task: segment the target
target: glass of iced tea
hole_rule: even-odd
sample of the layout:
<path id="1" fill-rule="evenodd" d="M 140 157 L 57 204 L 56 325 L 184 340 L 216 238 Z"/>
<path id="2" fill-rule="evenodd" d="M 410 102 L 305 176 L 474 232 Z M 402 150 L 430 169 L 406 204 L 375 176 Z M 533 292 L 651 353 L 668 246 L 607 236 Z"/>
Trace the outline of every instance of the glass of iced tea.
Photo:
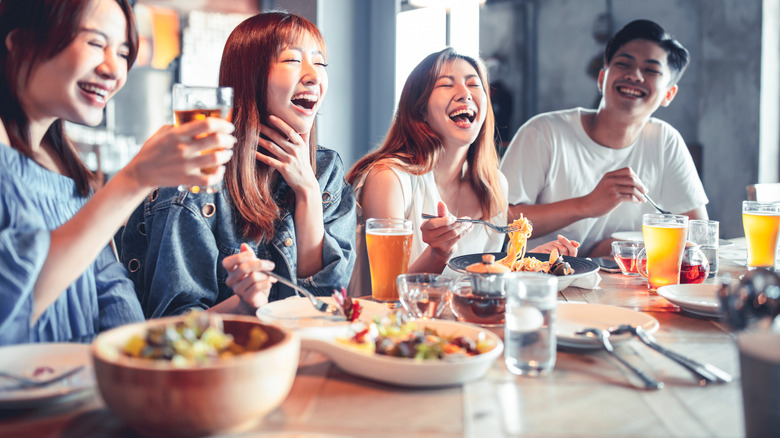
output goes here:
<path id="1" fill-rule="evenodd" d="M 202 120 L 208 117 L 221 118 L 231 122 L 233 102 L 233 88 L 227 87 L 188 86 L 181 84 L 174 84 L 172 94 L 172 103 L 176 127 L 196 120 Z M 218 187 L 179 186 L 180 191 L 189 190 L 194 194 L 204 190 L 209 193 L 218 192 Z M 208 167 L 200 170 L 205 174 L 211 174 L 217 171 L 216 167 Z M 209 150 L 204 152 L 213 152 Z"/>
<path id="2" fill-rule="evenodd" d="M 643 214 L 643 234 L 647 259 L 646 272 L 649 290 L 654 292 L 660 287 L 672 284 L 679 284 L 681 267 L 686 241 L 688 217 L 683 215 L 657 214 Z M 640 263 L 640 273 L 644 274 L 643 270 Z"/>
<path id="3" fill-rule="evenodd" d="M 743 225 L 746 239 L 747 257 L 747 264 L 749 268 L 765 268 L 774 269 L 780 224 L 780 202 L 743 201 L 742 211 Z"/>
<path id="4" fill-rule="evenodd" d="M 372 298 L 379 302 L 397 302 L 399 298 L 396 281 L 398 276 L 407 272 L 412 246 L 412 221 L 404 219 L 388 218 L 368 218 L 366 222 L 366 242 L 371 276 L 372 292 Z"/>

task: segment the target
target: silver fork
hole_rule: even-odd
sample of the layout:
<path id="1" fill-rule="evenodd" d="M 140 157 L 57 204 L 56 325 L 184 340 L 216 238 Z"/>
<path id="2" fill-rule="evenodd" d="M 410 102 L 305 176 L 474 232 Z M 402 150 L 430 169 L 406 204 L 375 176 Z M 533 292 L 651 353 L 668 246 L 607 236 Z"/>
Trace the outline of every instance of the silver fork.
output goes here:
<path id="1" fill-rule="evenodd" d="M 478 224 L 482 224 L 499 233 L 507 233 L 515 231 L 519 231 L 517 227 L 507 226 L 499 226 L 483 220 L 471 219 L 458 218 L 455 222 L 465 222 Z M 430 214 L 423 213 L 422 216 L 423 219 L 431 219 L 438 218 L 438 216 Z"/>
<path id="2" fill-rule="evenodd" d="M 645 192 L 644 196 L 649 203 L 654 207 L 656 208 L 656 210 L 662 214 L 671 214 L 671 212 L 661 209 L 659 205 L 646 193 Z"/>
<path id="3" fill-rule="evenodd" d="M 23 388 L 28 388 L 43 387 L 62 380 L 76 374 L 84 369 L 85 365 L 81 365 L 58 375 L 47 379 L 35 379 L 22 376 L 11 373 L 0 371 L 0 377 L 11 379 L 18 383 Z"/>
<path id="4" fill-rule="evenodd" d="M 643 382 L 646 389 L 652 389 L 654 390 L 663 388 L 664 384 L 650 376 L 650 375 L 632 365 L 626 360 L 615 352 L 614 349 L 609 340 L 610 333 L 606 330 L 598 328 L 585 328 L 577 331 L 577 334 L 596 337 L 600 342 L 606 351 L 627 368 L 636 374 Z"/>
<path id="5" fill-rule="evenodd" d="M 292 288 L 307 297 L 315 309 L 321 312 L 334 316 L 340 316 L 346 319 L 346 317 L 341 311 L 338 306 L 328 304 L 314 296 L 312 293 L 304 288 L 297 285 L 273 272 L 269 271 L 263 273 L 274 278 L 279 282 Z"/>
<path id="6" fill-rule="evenodd" d="M 679 364 L 701 379 L 707 382 L 726 383 L 730 382 L 732 378 L 728 373 L 708 363 L 701 363 L 692 359 L 667 349 L 660 345 L 652 335 L 644 330 L 643 327 L 633 324 L 623 324 L 609 330 L 611 334 L 619 334 L 627 332 L 632 334 L 645 344 L 651 348 L 666 356 Z"/>

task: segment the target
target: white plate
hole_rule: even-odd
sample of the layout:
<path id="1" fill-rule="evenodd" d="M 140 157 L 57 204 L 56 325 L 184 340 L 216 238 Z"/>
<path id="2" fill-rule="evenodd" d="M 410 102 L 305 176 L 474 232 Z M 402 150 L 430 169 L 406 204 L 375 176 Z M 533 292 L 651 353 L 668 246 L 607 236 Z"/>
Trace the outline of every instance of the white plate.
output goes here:
<path id="1" fill-rule="evenodd" d="M 618 240 L 622 240 L 643 241 L 643 231 L 622 231 L 620 232 L 616 232 L 611 235 L 612 238 Z M 734 245 L 734 242 L 727 239 L 719 239 L 719 247 L 726 247 Z"/>
<path id="2" fill-rule="evenodd" d="M 653 333 L 659 329 L 659 322 L 653 317 L 643 313 L 621 307 L 599 304 L 568 302 L 559 302 L 557 308 L 557 344 L 565 347 L 582 348 L 603 348 L 595 338 L 575 334 L 579 329 L 592 327 L 606 329 L 623 324 L 636 324 L 641 326 L 649 333 Z M 629 340 L 633 336 L 629 333 L 610 336 L 611 343 L 615 344 Z"/>
<path id="3" fill-rule="evenodd" d="M 49 367 L 55 371 L 52 375 L 67 371 L 81 365 L 86 366 L 83 370 L 74 375 L 63 380 L 41 388 L 19 388 L 17 384 L 9 379 L 0 377 L 0 409 L 15 409 L 30 408 L 50 403 L 63 401 L 82 395 L 86 392 L 93 389 L 96 385 L 90 355 L 89 345 L 85 344 L 63 343 L 35 343 L 9 346 L 0 348 L 0 370 L 31 377 L 37 367 Z"/>
<path id="4" fill-rule="evenodd" d="M 453 321 L 439 320 L 419 321 L 415 321 L 418 328 L 431 327 L 441 335 L 449 337 L 464 336 L 475 339 L 483 332 L 496 346 L 490 351 L 471 357 L 454 360 L 434 360 L 418 361 L 408 358 L 401 358 L 361 352 L 332 340 L 302 338 L 302 347 L 319 351 L 329 357 L 343 371 L 368 379 L 405 387 L 431 387 L 455 385 L 480 378 L 489 370 L 494 362 L 503 352 L 503 343 L 497 335 L 477 326 Z"/>
<path id="5" fill-rule="evenodd" d="M 660 287 L 656 293 L 684 310 L 697 315 L 716 318 L 720 317 L 720 308 L 718 296 L 718 291 L 721 285 L 713 284 L 679 284 Z"/>
<path id="6" fill-rule="evenodd" d="M 286 328 L 295 330 L 304 338 L 332 338 L 336 336 L 348 336 L 350 323 L 338 317 L 331 316 L 316 310 L 308 299 L 303 297 L 293 296 L 283 300 L 275 301 L 260 307 L 256 313 L 259 319 L 265 323 L 278 325 Z M 352 298 L 361 304 L 362 311 L 358 321 L 367 324 L 371 322 L 374 316 L 382 316 L 390 312 L 390 308 L 384 304 L 366 300 Z M 333 297 L 317 297 L 321 300 L 332 305 L 336 305 Z"/>

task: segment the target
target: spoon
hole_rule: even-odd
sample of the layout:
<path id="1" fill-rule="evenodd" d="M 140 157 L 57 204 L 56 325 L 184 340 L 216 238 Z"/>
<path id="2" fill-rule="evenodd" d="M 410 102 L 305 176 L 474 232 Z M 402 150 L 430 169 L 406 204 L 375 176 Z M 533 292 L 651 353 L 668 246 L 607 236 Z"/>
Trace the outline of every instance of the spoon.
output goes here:
<path id="1" fill-rule="evenodd" d="M 609 340 L 610 332 L 600 328 L 585 328 L 577 330 L 577 334 L 588 336 L 595 337 L 600 341 L 605 350 L 627 368 L 633 372 L 643 381 L 646 389 L 651 389 L 655 390 L 663 388 L 664 384 L 632 365 L 627 361 L 616 353 Z"/>
<path id="2" fill-rule="evenodd" d="M 662 214 L 671 214 L 671 212 L 661 209 L 659 205 L 646 193 L 645 192 L 644 196 L 647 201 L 654 207 L 656 208 L 656 210 Z"/>

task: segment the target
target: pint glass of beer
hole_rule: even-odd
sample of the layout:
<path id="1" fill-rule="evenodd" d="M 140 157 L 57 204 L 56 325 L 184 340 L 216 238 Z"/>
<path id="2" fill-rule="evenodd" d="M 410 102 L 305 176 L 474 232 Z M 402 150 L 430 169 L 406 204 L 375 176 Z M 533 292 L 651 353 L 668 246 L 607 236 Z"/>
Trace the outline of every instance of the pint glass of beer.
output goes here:
<path id="1" fill-rule="evenodd" d="M 654 292 L 660 287 L 672 284 L 679 284 L 681 265 L 685 248 L 688 222 L 688 217 L 683 215 L 649 214 L 643 214 L 643 234 L 647 259 L 647 277 L 649 290 Z"/>
<path id="2" fill-rule="evenodd" d="M 748 268 L 755 268 L 759 267 L 773 269 L 775 265 L 775 260 L 780 224 L 780 202 L 769 202 L 743 201 L 742 212 L 744 230 L 746 239 L 747 259 Z"/>
<path id="3" fill-rule="evenodd" d="M 176 126 L 197 120 L 202 120 L 208 117 L 221 118 L 231 122 L 233 102 L 233 89 L 229 87 L 188 86 L 181 84 L 174 84 L 172 95 L 172 103 Z M 198 193 L 202 188 L 195 186 L 191 187 L 179 186 L 180 190 L 189 190 L 194 193 Z M 213 167 L 200 169 L 205 174 L 215 173 L 217 169 Z M 216 192 L 219 187 L 208 187 L 204 189 L 210 193 Z"/>
<path id="4" fill-rule="evenodd" d="M 371 218 L 366 220 L 366 241 L 371 277 L 373 300 L 381 302 L 393 302 L 399 300 L 396 282 L 397 275 L 406 274 L 411 253 L 412 237 L 412 224 L 410 220 L 390 218 L 386 219 Z"/>

